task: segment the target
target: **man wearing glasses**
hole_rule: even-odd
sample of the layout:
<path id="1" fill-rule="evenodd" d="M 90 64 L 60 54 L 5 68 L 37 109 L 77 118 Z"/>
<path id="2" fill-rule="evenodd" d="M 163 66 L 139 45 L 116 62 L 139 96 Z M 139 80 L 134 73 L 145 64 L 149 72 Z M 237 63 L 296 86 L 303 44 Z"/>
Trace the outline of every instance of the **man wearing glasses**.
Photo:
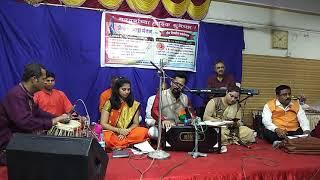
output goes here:
<path id="1" fill-rule="evenodd" d="M 309 122 L 306 116 L 304 111 L 300 105 L 298 101 L 291 101 L 291 88 L 286 85 L 281 85 L 275 88 L 276 98 L 267 102 L 267 103 L 264 107 L 262 117 L 262 121 L 266 129 L 264 132 L 264 136 L 266 140 L 274 145 L 278 143 L 282 140 L 287 136 L 306 134 L 310 134 L 310 127 Z"/>
<path id="2" fill-rule="evenodd" d="M 223 145 L 234 144 L 247 145 L 250 143 L 255 142 L 255 138 L 253 130 L 243 125 L 242 118 L 242 113 L 241 108 L 239 103 L 240 93 L 240 88 L 233 84 L 227 87 L 226 93 L 224 97 L 217 97 L 210 100 L 206 106 L 203 118 L 206 121 L 234 121 L 226 127 L 221 128 L 221 141 Z"/>
<path id="3" fill-rule="evenodd" d="M 186 108 L 191 107 L 189 103 L 190 103 L 186 94 L 182 93 L 182 90 L 187 80 L 186 74 L 182 72 L 177 72 L 173 78 L 170 85 L 171 85 L 170 88 L 162 91 L 162 112 L 161 110 L 162 115 L 161 119 L 162 123 L 162 127 L 168 129 L 177 124 L 180 123 L 179 116 L 179 111 Z M 151 116 L 155 119 L 157 120 L 159 116 L 159 93 L 158 93 L 155 98 L 151 112 Z"/>

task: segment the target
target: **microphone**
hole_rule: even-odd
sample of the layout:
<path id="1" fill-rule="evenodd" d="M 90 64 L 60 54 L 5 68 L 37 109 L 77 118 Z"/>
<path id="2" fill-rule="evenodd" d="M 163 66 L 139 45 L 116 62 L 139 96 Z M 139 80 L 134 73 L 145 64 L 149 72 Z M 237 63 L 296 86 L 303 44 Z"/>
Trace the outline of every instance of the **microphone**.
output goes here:
<path id="1" fill-rule="evenodd" d="M 187 122 L 186 121 L 185 125 L 196 124 L 198 124 L 198 119 L 199 119 L 196 114 L 196 113 L 193 108 L 189 105 L 186 107 L 185 107 Z"/>
<path id="2" fill-rule="evenodd" d="M 76 111 L 75 110 L 76 105 L 73 105 L 71 110 L 70 110 L 68 114 L 72 114 Z"/>
<path id="3" fill-rule="evenodd" d="M 241 94 L 254 95 L 259 95 L 259 90 L 251 88 L 245 89 L 241 88 L 240 94 L 241 92 Z"/>
<path id="4" fill-rule="evenodd" d="M 75 109 L 76 107 L 76 103 L 77 105 L 78 100 L 76 100 L 73 105 L 72 108 L 67 114 L 68 115 L 70 119 L 77 119 L 78 114 Z M 73 115 L 74 113 L 74 117 Z"/>
<path id="5" fill-rule="evenodd" d="M 68 113 L 68 114 L 72 114 L 76 112 L 75 110 L 77 102 L 79 101 L 77 100 L 73 103 L 72 108 Z"/>

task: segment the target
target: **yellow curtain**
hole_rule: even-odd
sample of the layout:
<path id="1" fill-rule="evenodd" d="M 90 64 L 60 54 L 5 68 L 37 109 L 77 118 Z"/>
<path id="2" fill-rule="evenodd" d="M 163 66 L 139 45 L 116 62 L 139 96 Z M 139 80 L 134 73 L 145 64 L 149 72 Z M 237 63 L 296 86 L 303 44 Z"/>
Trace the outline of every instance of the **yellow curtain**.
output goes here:
<path id="1" fill-rule="evenodd" d="M 204 0 L 206 1 L 202 4 L 198 6 L 196 6 L 192 1 L 188 7 L 187 11 L 190 17 L 194 20 L 202 20 L 206 16 L 209 9 L 209 8 L 211 1 L 212 0 Z"/>
<path id="2" fill-rule="evenodd" d="M 98 0 L 101 5 L 106 8 L 112 10 L 117 10 L 123 2 L 123 0 Z"/>
<path id="3" fill-rule="evenodd" d="M 191 0 L 183 0 L 179 3 L 176 3 L 171 0 L 162 0 L 163 5 L 169 14 L 174 17 L 182 17 L 185 13 L 186 12 Z"/>
<path id="4" fill-rule="evenodd" d="M 161 0 L 127 0 L 127 3 L 132 10 L 136 12 L 144 14 L 148 14 L 154 11 L 158 5 L 160 1 Z"/>
<path id="5" fill-rule="evenodd" d="M 131 0 L 126 0 L 127 3 L 131 10 L 137 13 L 138 13 L 138 12 L 135 7 L 135 6 Z"/>
<path id="6" fill-rule="evenodd" d="M 202 20 L 206 16 L 210 6 L 211 0 L 198 1 L 194 0 L 161 0 L 162 3 L 164 8 L 172 17 L 181 18 L 187 13 L 192 19 L 197 20 Z M 150 14 L 155 11 L 159 4 L 160 0 L 125 0 L 129 8 L 123 11 L 132 11 L 137 13 L 146 14 Z M 59 0 L 67 6 L 75 7 L 82 6 L 85 1 L 93 3 L 98 1 L 104 8 L 111 10 L 118 10 L 120 6 L 124 3 L 124 0 Z M 33 5 L 45 0 L 23 0 L 26 2 Z M 47 0 L 45 1 L 49 2 L 52 0 Z M 199 3 L 193 3 L 197 1 Z M 201 5 L 200 2 L 204 2 Z M 162 9 L 159 11 L 163 11 Z"/>
<path id="7" fill-rule="evenodd" d="M 29 4 L 34 5 L 43 1 L 44 0 L 25 0 L 25 2 L 27 2 Z"/>
<path id="8" fill-rule="evenodd" d="M 82 5 L 86 0 L 61 0 L 65 5 L 73 7 L 78 7 Z"/>

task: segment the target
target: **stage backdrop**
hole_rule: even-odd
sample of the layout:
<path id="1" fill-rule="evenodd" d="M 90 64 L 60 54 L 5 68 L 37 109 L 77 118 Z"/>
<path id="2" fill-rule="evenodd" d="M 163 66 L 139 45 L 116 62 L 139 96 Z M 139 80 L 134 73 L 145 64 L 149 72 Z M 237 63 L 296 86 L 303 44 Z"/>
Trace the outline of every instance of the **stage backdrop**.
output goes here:
<path id="1" fill-rule="evenodd" d="M 104 90 L 109 87 L 109 82 L 112 75 L 120 75 L 128 77 L 132 83 L 132 88 L 135 98 L 142 103 L 142 114 L 144 115 L 145 107 L 148 97 L 154 94 L 158 85 L 158 77 L 155 70 L 150 69 L 128 68 L 100 67 L 100 32 L 101 12 L 97 11 L 47 6 L 34 7 L 23 3 L 19 3 L 14 0 L 0 0 L 0 7 L 0 98 L 2 99 L 6 92 L 20 81 L 24 65 L 31 62 L 38 62 L 44 64 L 48 70 L 53 71 L 56 75 L 56 87 L 65 92 L 72 102 L 79 98 L 84 100 L 88 108 L 92 120 L 96 120 L 99 118 L 98 109 L 98 101 L 100 93 Z M 243 35 L 243 29 L 240 27 L 211 24 L 200 22 L 199 43 L 197 55 L 197 72 L 188 72 L 188 81 L 187 86 L 191 88 L 205 88 L 207 83 L 207 77 L 213 73 L 212 65 L 216 59 L 223 59 L 226 64 L 228 72 L 233 73 L 237 81 L 241 82 L 242 58 L 242 50 L 244 46 Z M 189 94 L 195 107 L 202 105 L 202 99 L 195 95 Z M 84 111 L 79 104 L 78 111 Z M 169 76 L 174 73 L 168 71 Z"/>
<path id="2" fill-rule="evenodd" d="M 151 61 L 158 66 L 163 63 L 164 69 L 177 70 L 186 70 L 196 72 L 196 66 L 195 62 L 196 57 L 199 23 L 198 21 L 175 19 L 166 19 L 164 20 L 145 15 L 140 15 L 129 13 L 108 13 L 102 13 L 101 30 L 101 49 L 100 58 L 102 67 L 133 67 L 155 69 L 151 63 Z"/>

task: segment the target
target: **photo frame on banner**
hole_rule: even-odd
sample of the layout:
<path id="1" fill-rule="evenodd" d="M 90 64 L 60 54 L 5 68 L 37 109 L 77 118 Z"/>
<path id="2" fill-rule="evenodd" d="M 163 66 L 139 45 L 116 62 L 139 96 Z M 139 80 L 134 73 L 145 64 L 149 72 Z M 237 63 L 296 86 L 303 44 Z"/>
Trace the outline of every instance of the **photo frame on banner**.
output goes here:
<path id="1" fill-rule="evenodd" d="M 129 13 L 123 13 L 105 12 L 102 14 L 101 27 L 101 46 L 100 57 L 101 67 L 125 67 L 154 68 L 149 61 L 151 61 L 158 65 L 159 65 L 162 60 L 165 68 L 171 70 L 196 71 L 196 57 L 198 42 L 199 21 L 197 21 L 169 18 L 171 19 L 159 19 L 148 15 L 144 15 Z"/>

